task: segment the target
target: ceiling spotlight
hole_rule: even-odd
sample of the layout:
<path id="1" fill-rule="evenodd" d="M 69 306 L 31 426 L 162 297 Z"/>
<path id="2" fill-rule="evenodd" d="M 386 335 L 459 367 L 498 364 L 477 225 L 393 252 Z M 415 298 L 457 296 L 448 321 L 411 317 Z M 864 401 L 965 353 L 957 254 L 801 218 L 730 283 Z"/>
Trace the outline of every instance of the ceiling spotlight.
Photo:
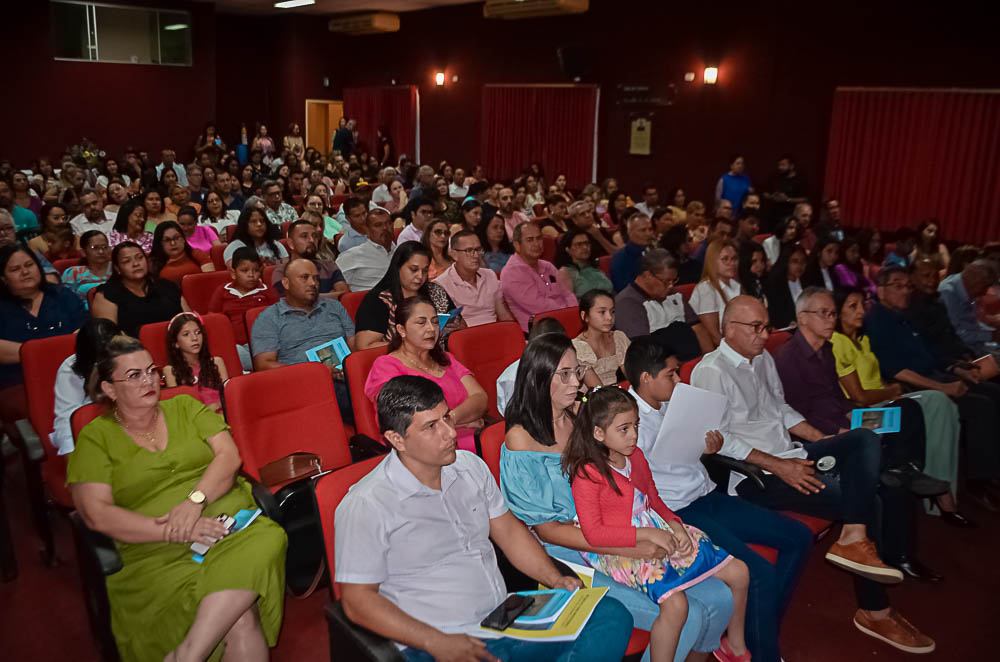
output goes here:
<path id="1" fill-rule="evenodd" d="M 443 86 L 445 83 L 445 74 L 442 72 L 437 72 L 435 75 L 435 84 L 438 86 Z"/>
<path id="2" fill-rule="evenodd" d="M 273 3 L 275 7 L 285 9 L 311 5 L 315 4 L 315 0 L 283 0 L 283 1 Z"/>
<path id="3" fill-rule="evenodd" d="M 710 85 L 714 85 L 717 83 L 718 73 L 718 67 L 706 67 L 704 70 L 704 83 Z"/>
<path id="4" fill-rule="evenodd" d="M 692 82 L 695 80 L 696 74 L 693 72 L 689 72 L 685 73 L 683 78 L 685 82 Z"/>

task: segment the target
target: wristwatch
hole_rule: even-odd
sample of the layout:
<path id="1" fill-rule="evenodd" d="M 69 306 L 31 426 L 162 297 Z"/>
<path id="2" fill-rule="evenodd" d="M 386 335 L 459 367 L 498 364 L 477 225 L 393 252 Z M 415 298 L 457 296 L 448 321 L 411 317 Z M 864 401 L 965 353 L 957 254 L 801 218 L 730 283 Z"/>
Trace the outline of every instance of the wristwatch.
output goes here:
<path id="1" fill-rule="evenodd" d="M 187 499 L 197 505 L 203 505 L 206 500 L 206 495 L 202 491 L 195 489 L 188 494 Z"/>

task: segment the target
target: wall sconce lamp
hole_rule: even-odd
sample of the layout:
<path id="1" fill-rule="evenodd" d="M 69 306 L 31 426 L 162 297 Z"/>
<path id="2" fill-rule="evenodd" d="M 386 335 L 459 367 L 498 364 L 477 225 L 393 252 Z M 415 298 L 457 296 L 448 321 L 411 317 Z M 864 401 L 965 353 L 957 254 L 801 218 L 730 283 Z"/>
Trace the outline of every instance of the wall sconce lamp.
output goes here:
<path id="1" fill-rule="evenodd" d="M 714 85 L 717 83 L 718 73 L 718 68 L 713 66 L 711 67 L 706 67 L 704 70 L 703 80 L 705 85 Z"/>
<path id="2" fill-rule="evenodd" d="M 445 74 L 442 72 L 437 72 L 434 78 L 436 86 L 443 86 L 445 83 Z"/>

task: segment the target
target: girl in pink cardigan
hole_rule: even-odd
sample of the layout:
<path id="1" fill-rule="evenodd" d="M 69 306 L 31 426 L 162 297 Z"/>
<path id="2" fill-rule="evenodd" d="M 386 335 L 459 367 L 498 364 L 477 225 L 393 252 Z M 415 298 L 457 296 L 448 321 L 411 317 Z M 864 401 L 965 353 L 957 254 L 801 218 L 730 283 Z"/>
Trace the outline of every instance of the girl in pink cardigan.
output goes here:
<path id="1" fill-rule="evenodd" d="M 660 605 L 660 614 L 651 628 L 651 656 L 654 661 L 666 662 L 674 659 L 679 636 L 687 617 L 685 589 L 713 575 L 725 582 L 734 594 L 734 612 L 715 657 L 724 662 L 743 662 L 751 660 L 743 640 L 749 572 L 745 564 L 714 545 L 701 530 L 683 523 L 660 499 L 644 454 L 637 448 L 638 430 L 638 410 L 635 402 L 627 392 L 617 387 L 605 387 L 591 392 L 584 398 L 562 459 L 563 470 L 569 476 L 580 527 L 588 543 L 596 547 L 633 547 L 639 542 L 651 542 L 663 549 L 666 555 L 664 559 L 642 560 L 613 555 L 580 552 L 590 566 L 629 586 L 643 591 Z"/>

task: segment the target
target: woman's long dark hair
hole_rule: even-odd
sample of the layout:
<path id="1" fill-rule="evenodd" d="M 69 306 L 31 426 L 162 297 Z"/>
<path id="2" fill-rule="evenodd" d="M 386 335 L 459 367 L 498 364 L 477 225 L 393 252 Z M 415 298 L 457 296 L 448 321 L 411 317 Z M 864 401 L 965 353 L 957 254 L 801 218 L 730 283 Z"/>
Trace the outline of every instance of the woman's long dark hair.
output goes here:
<path id="1" fill-rule="evenodd" d="M 544 446 L 554 446 L 556 442 L 552 414 L 552 404 L 550 386 L 562 357 L 569 351 L 573 350 L 573 344 L 566 335 L 552 333 L 538 336 L 527 344 L 520 360 L 516 374 L 514 394 L 505 411 L 505 428 L 508 432 L 516 425 L 520 425 L 538 443 Z"/>
<path id="2" fill-rule="evenodd" d="M 166 338 L 167 364 L 172 368 L 177 385 L 195 386 L 195 377 L 182 352 L 177 343 L 178 337 L 186 322 L 196 322 L 202 334 L 202 345 L 198 354 L 199 366 L 198 384 L 207 388 L 218 390 L 222 389 L 222 380 L 216 364 L 209 348 L 209 341 L 206 329 L 196 315 L 189 313 L 184 313 L 175 317 L 168 326 Z"/>
<path id="3" fill-rule="evenodd" d="M 413 315 L 415 307 L 419 304 L 425 304 L 434 309 L 433 303 L 425 296 L 417 295 L 405 299 L 397 305 L 395 312 L 395 325 L 404 326 Z M 428 354 L 441 368 L 450 365 L 450 360 L 439 342 L 435 342 Z M 397 351 L 403 344 L 403 337 L 397 332 L 393 332 L 388 345 L 387 352 Z M 435 308 L 435 324 L 437 319 L 437 314 Z"/>
<path id="4" fill-rule="evenodd" d="M 74 373 L 85 380 L 90 377 L 96 364 L 105 351 L 112 338 L 122 333 L 117 324 L 107 319 L 94 317 L 83 323 L 76 336 L 74 358 L 71 368 Z"/>
<path id="5" fill-rule="evenodd" d="M 863 275 L 863 266 L 861 262 L 861 258 L 862 250 L 860 242 L 856 235 L 844 239 L 840 245 L 840 255 L 838 260 L 838 264 L 842 264 L 850 271 L 860 276 Z M 846 258 L 848 250 L 853 246 L 858 246 L 859 250 L 859 257 L 858 262 L 854 265 L 848 263 Z"/>
<path id="6" fill-rule="evenodd" d="M 917 241 L 918 251 L 925 254 L 937 255 L 939 253 L 941 241 L 939 240 L 942 224 L 936 219 L 931 218 L 920 223 L 917 228 Z M 924 233 L 925 229 L 930 225 L 934 225 L 938 228 L 938 232 L 932 243 L 928 244 L 925 238 Z"/>
<path id="7" fill-rule="evenodd" d="M 247 246 L 256 249 L 257 245 L 256 240 L 249 234 L 249 223 L 251 216 L 255 212 L 261 214 L 264 220 L 265 226 L 265 233 L 263 241 L 270 249 L 274 259 L 278 259 L 280 254 L 277 241 L 280 239 L 280 231 L 279 227 L 269 221 L 265 211 L 257 207 L 251 206 L 245 206 L 239 217 L 234 237 L 234 240 L 241 240 Z"/>
<path id="8" fill-rule="evenodd" d="M 764 300 L 764 283 L 767 277 L 766 267 L 764 275 L 758 277 L 751 271 L 753 255 L 758 252 L 766 255 L 762 245 L 756 242 L 749 241 L 740 244 L 739 251 L 738 276 L 744 293 L 759 299 Z"/>
<path id="9" fill-rule="evenodd" d="M 389 291 L 393 300 L 398 306 L 404 301 L 399 276 L 399 272 L 403 265 L 415 255 L 423 255 L 427 257 L 429 262 L 432 258 L 430 251 L 417 241 L 407 241 L 398 246 L 391 259 L 390 264 L 384 276 L 370 291 L 374 292 Z M 429 278 L 420 288 L 418 295 L 429 300 L 430 296 L 428 284 Z"/>
<path id="10" fill-rule="evenodd" d="M 848 297 L 853 294 L 861 295 L 864 302 L 865 294 L 860 288 L 854 287 L 836 287 L 833 292 L 833 296 L 836 314 L 835 331 L 845 335 L 841 319 L 841 311 Z M 864 335 L 863 326 L 858 332 L 857 343 Z"/>
<path id="11" fill-rule="evenodd" d="M 862 258 L 872 264 L 881 265 L 885 257 L 885 243 L 881 236 L 881 232 L 873 228 L 863 228 L 857 235 Z M 880 237 L 880 247 L 876 253 L 871 253 L 870 250 L 871 241 L 877 232 Z"/>
<path id="12" fill-rule="evenodd" d="M 449 222 L 441 218 L 436 218 L 429 223 L 422 235 L 420 243 L 428 249 L 432 253 L 430 242 L 430 237 L 432 230 L 435 225 L 443 224 L 447 232 L 450 226 Z M 448 250 L 448 243 L 447 241 L 442 251 L 442 257 L 448 262 L 454 262 L 454 258 L 451 257 Z"/>
<path id="13" fill-rule="evenodd" d="M 476 234 L 480 239 L 484 252 L 492 252 L 492 246 L 487 237 L 487 228 L 495 217 L 488 219 L 484 216 L 475 230 Z M 511 256 L 514 252 L 513 246 L 507 235 L 505 230 L 502 235 L 499 245 L 499 251 Z"/>
<path id="14" fill-rule="evenodd" d="M 614 472 L 610 465 L 608 448 L 593 436 L 595 426 L 607 431 L 617 414 L 637 410 L 636 402 L 628 392 L 616 386 L 611 386 L 589 391 L 585 396 L 577 413 L 570 439 L 562 455 L 561 464 L 564 473 L 571 483 L 575 480 L 584 476 L 583 471 L 588 465 L 592 465 L 618 495 L 622 495 L 614 479 Z"/>
<path id="15" fill-rule="evenodd" d="M 624 222 L 626 215 L 624 209 L 620 216 L 615 209 L 614 204 L 618 197 L 623 196 L 627 199 L 626 193 L 619 189 L 613 195 L 609 196 L 607 207 L 607 213 L 613 226 L 619 226 Z"/>
<path id="16" fill-rule="evenodd" d="M 168 229 L 174 229 L 179 232 L 184 243 L 184 250 L 186 255 L 189 260 L 194 261 L 193 250 L 187 241 L 183 231 L 177 222 L 173 221 L 164 221 L 157 226 L 154 232 L 150 257 L 150 268 L 154 276 L 159 277 L 159 274 L 166 265 L 168 261 L 168 257 L 163 247 L 163 236 Z"/>
<path id="17" fill-rule="evenodd" d="M 118 258 L 121 252 L 127 248 L 134 248 L 139 250 L 145 254 L 141 246 L 137 243 L 133 241 L 125 241 L 118 244 L 113 248 L 111 257 L 112 271 L 108 282 L 115 281 L 121 283 L 123 279 L 118 267 Z M 147 267 L 147 273 L 144 279 L 143 288 L 144 292 L 148 293 L 154 282 L 155 278 Z"/>
<path id="18" fill-rule="evenodd" d="M 824 287 L 825 282 L 822 275 L 820 262 L 822 257 L 822 253 L 825 248 L 831 244 L 839 245 L 837 238 L 831 235 L 821 236 L 809 254 L 806 267 L 802 277 L 803 285 L 812 285 L 820 287 Z"/>
<path id="19" fill-rule="evenodd" d="M 144 215 L 147 214 L 145 207 L 145 201 L 146 195 L 129 199 L 124 202 L 119 208 L 113 228 L 117 232 L 127 236 L 128 224 L 128 220 L 136 208 L 143 208 Z"/>
<path id="20" fill-rule="evenodd" d="M 82 251 L 84 251 L 84 256 L 81 257 L 80 264 L 89 268 L 86 257 L 86 250 L 89 246 L 91 240 L 99 236 L 106 237 L 106 236 L 101 230 L 88 230 L 81 235 L 79 243 Z"/>
<path id="21" fill-rule="evenodd" d="M 568 266 L 576 266 L 569 253 L 569 249 L 573 241 L 578 235 L 587 235 L 589 243 L 589 233 L 575 226 L 571 226 L 561 237 L 557 246 L 553 260 L 553 264 L 557 269 Z M 587 263 L 591 266 L 597 267 L 598 260 L 593 254 L 593 249 Z"/>
<path id="22" fill-rule="evenodd" d="M 796 252 L 800 252 L 807 256 L 806 250 L 796 243 L 791 243 L 783 246 L 781 252 L 768 277 L 768 282 L 772 284 L 787 287 L 789 261 L 791 256 Z M 803 273 L 800 282 L 804 279 L 806 273 Z"/>
<path id="23" fill-rule="evenodd" d="M 209 222 L 216 221 L 216 218 L 212 217 L 207 205 L 208 196 L 215 195 L 222 200 L 220 195 L 215 190 L 211 190 L 207 193 L 206 193 L 202 202 L 202 209 L 199 217 L 199 221 L 207 221 Z M 227 215 L 227 211 L 225 203 L 223 201 L 219 219 L 224 219 Z"/>
<path id="24" fill-rule="evenodd" d="M 39 290 L 46 290 L 45 272 L 38 256 L 31 250 L 20 244 L 14 243 L 0 248 L 0 277 L 4 274 L 8 263 L 17 253 L 22 252 L 29 256 L 34 262 L 40 275 Z M 27 302 L 17 297 L 10 291 L 9 287 L 4 278 L 0 278 L 0 298 L 10 301 L 16 302 L 20 305 L 25 306 Z"/>

